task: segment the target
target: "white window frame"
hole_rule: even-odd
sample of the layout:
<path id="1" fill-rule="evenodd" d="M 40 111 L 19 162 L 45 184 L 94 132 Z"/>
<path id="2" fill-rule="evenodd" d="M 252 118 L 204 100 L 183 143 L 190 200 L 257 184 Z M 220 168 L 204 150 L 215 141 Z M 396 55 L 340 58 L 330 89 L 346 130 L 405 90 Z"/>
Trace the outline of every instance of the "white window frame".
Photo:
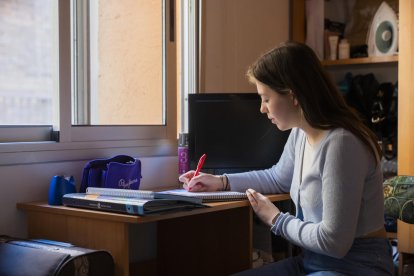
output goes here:
<path id="1" fill-rule="evenodd" d="M 182 73 L 181 78 L 181 118 L 180 133 L 188 133 L 188 95 L 190 94 L 199 93 L 199 89 L 198 85 L 199 81 L 199 68 L 198 70 L 199 62 L 198 63 L 199 55 L 199 40 L 200 26 L 199 21 L 201 13 L 202 0 L 186 0 L 182 2 L 182 9 L 181 14 L 183 23 L 181 29 L 182 36 L 181 59 L 182 68 L 181 69 Z"/>
<path id="2" fill-rule="evenodd" d="M 176 63 L 176 39 L 170 39 L 171 25 L 176 18 L 170 18 L 171 14 L 175 17 L 175 6 L 171 11 L 169 6 L 175 2 L 171 0 L 165 0 L 166 21 L 165 28 L 166 73 L 166 94 L 165 106 L 166 112 L 165 125 L 155 126 L 72 126 L 71 121 L 72 59 L 71 52 L 71 0 L 59 0 L 59 104 L 58 125 L 53 126 L 13 127 L 7 127 L 1 128 L 0 140 L 12 142 L 0 142 L 0 165 L 8 165 L 79 160 L 84 160 L 110 156 L 121 153 L 133 156 L 173 156 L 177 154 L 177 122 Z M 59 136 L 57 141 L 53 141 L 53 136 Z"/>

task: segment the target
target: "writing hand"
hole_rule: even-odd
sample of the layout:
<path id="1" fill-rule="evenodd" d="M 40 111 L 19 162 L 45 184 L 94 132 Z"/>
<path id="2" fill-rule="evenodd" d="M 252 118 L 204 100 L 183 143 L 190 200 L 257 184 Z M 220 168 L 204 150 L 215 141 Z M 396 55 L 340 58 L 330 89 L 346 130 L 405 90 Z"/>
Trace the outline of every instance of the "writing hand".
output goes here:
<path id="1" fill-rule="evenodd" d="M 189 191 L 194 192 L 208 192 L 217 191 L 222 189 L 222 182 L 220 178 L 220 176 L 217 176 L 209 174 L 200 173 L 199 175 L 195 176 L 194 177 L 195 171 L 190 171 L 180 176 L 179 179 L 183 184 L 183 188 Z"/>
<path id="2" fill-rule="evenodd" d="M 180 176 L 179 177 L 179 181 L 183 183 L 183 188 L 187 190 L 188 191 L 194 192 L 198 191 L 202 191 L 201 187 L 199 187 L 200 185 L 200 183 L 194 183 L 194 181 L 190 181 L 195 177 L 196 174 L 196 171 L 192 170 L 190 171 L 189 171 Z M 190 182 L 192 182 L 191 184 L 190 186 Z"/>
<path id="3" fill-rule="evenodd" d="M 248 189 L 246 192 L 247 196 L 252 207 L 254 211 L 257 215 L 263 222 L 269 226 L 272 226 L 274 222 L 274 218 L 280 213 L 280 211 L 268 198 L 252 189 Z"/>
<path id="4" fill-rule="evenodd" d="M 179 181 L 185 184 L 188 184 L 193 177 L 195 173 L 194 169 L 189 171 L 179 176 Z"/>

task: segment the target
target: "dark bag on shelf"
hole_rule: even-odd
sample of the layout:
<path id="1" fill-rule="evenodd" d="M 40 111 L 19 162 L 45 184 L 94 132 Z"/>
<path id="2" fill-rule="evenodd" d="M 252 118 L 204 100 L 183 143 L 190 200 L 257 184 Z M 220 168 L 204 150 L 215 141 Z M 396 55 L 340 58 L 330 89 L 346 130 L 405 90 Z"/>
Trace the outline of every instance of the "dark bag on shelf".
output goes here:
<path id="1" fill-rule="evenodd" d="M 395 84 L 388 82 L 379 83 L 373 73 L 353 76 L 351 73 L 346 73 L 344 81 L 340 83 L 340 88 L 348 104 L 352 107 L 357 110 L 367 126 L 373 130 L 382 144 L 383 154 L 387 160 L 391 160 L 395 158 L 397 154 L 397 136 L 398 132 L 397 128 L 398 116 L 398 83 Z"/>
<path id="2" fill-rule="evenodd" d="M 378 90 L 380 84 L 375 77 L 373 73 L 371 73 L 364 75 L 357 75 L 352 77 L 350 86 L 350 90 L 347 98 L 347 102 L 357 110 L 361 115 L 366 122 L 370 125 L 372 113 L 371 114 L 373 100 Z"/>
<path id="3" fill-rule="evenodd" d="M 119 155 L 108 159 L 99 159 L 93 160 L 87 163 L 83 170 L 82 180 L 79 192 L 84 193 L 87 187 L 100 187 L 107 188 L 130 189 L 139 189 L 141 177 L 141 164 L 140 160 L 126 155 Z"/>
<path id="4" fill-rule="evenodd" d="M 44 276 L 42 275 L 59 276 L 70 276 L 75 275 L 84 276 L 110 276 L 114 275 L 114 261 L 112 256 L 106 251 L 88 249 L 74 246 L 70 244 L 46 240 L 30 240 L 18 239 L 7 236 L 0 236 L 0 275 L 10 275 L 17 276 L 22 275 Z"/>

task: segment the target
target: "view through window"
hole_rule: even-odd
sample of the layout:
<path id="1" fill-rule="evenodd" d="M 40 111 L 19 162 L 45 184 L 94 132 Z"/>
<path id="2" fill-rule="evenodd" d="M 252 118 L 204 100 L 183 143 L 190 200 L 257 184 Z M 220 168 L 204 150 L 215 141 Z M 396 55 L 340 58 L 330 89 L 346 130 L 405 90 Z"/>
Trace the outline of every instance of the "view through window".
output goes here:
<path id="1" fill-rule="evenodd" d="M 77 100 L 78 106 L 85 106 L 90 108 L 78 109 L 73 124 L 108 125 L 159 125 L 164 124 L 164 76 L 163 72 L 164 64 L 164 8 L 162 0 L 137 0 L 115 1 L 89 1 L 88 24 L 90 28 L 85 34 L 89 34 L 89 55 L 84 53 L 78 56 L 84 57 L 89 60 L 79 62 L 80 65 L 89 64 L 89 86 L 84 84 L 78 87 L 87 87 L 83 91 L 79 88 L 78 93 L 90 93 L 90 97 L 77 94 Z M 79 70 L 80 75 L 84 76 L 85 72 Z M 90 101 L 88 105 L 81 101 Z M 84 46 L 84 42 L 77 45 Z"/>
<path id="2" fill-rule="evenodd" d="M 164 0 L 86 1 L 71 2 L 86 8 L 84 20 L 78 20 L 83 16 L 76 13 L 80 10 L 74 8 L 72 24 L 76 30 L 72 35 L 77 34 L 71 40 L 77 44 L 72 45 L 73 54 L 81 58 L 76 60 L 77 77 L 72 87 L 73 92 L 72 125 L 165 125 L 165 47 L 165 13 Z M 40 125 L 54 125 L 59 112 L 59 65 L 58 0 L 0 0 L 0 111 L 0 125 L 7 126 Z"/>
<path id="3" fill-rule="evenodd" d="M 0 111 L 0 125 L 51 125 L 53 121 L 53 115 L 57 106 L 58 90 L 57 35 L 57 0 L 39 0 L 35 1 L 21 0 L 0 0 Z"/>

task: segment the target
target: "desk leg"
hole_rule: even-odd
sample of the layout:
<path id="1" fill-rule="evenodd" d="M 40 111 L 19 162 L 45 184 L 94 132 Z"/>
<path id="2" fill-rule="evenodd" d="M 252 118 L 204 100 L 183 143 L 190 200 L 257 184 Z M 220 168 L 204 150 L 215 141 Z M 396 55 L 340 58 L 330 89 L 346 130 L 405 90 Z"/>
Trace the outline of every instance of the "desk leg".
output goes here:
<path id="1" fill-rule="evenodd" d="M 90 218 L 84 218 L 72 216 L 65 216 L 53 214 L 30 211 L 28 214 L 28 232 L 30 238 L 42 238 L 72 243 L 77 246 L 94 249 L 100 249 L 109 251 L 113 257 L 115 262 L 115 271 L 116 275 L 129 275 L 129 252 L 128 247 L 129 241 L 128 224 L 120 222 L 111 222 Z"/>
<path id="2" fill-rule="evenodd" d="M 252 212 L 250 207 L 242 207 L 234 209 L 214 212 L 195 216 L 183 217 L 175 219 L 162 221 L 158 221 L 158 242 L 157 275 L 226 275 L 251 268 L 252 262 Z"/>

